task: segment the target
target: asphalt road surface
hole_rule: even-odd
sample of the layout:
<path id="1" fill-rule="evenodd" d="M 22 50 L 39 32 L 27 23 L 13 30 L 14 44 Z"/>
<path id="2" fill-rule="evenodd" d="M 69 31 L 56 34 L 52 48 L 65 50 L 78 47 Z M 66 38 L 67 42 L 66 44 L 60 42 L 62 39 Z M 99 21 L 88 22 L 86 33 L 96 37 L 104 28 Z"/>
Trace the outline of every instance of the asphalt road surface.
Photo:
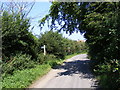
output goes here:
<path id="1" fill-rule="evenodd" d="M 66 60 L 63 64 L 63 65 L 60 66 L 56 68 L 51 70 L 49 73 L 33 83 L 29 88 L 96 88 L 96 84 L 95 83 L 96 81 L 94 77 L 90 71 L 89 66 L 89 65 L 91 61 L 88 58 L 87 60 L 87 55 L 85 54 L 79 54 L 81 55 L 77 55 L 71 58 Z"/>

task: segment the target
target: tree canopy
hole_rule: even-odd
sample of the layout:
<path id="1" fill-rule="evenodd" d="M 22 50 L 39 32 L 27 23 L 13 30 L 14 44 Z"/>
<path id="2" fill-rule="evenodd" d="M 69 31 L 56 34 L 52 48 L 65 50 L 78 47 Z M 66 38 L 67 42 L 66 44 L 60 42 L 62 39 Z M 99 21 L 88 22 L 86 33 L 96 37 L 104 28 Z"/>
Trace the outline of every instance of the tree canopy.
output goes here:
<path id="1" fill-rule="evenodd" d="M 44 24 L 45 20 L 50 20 L 51 24 L 51 28 L 52 30 L 55 26 L 56 28 L 58 24 L 61 26 L 60 29 L 57 30 L 61 31 L 62 30 L 70 33 L 71 34 L 75 31 L 80 31 L 81 33 L 85 33 L 85 37 L 87 40 L 87 42 L 90 47 L 91 56 L 94 55 L 92 58 L 99 57 L 99 60 L 100 59 L 109 58 L 114 59 L 112 58 L 120 59 L 118 55 L 120 53 L 118 47 L 120 33 L 119 32 L 120 27 L 119 29 L 120 7 L 120 2 L 94 2 L 96 3 L 88 2 L 74 2 L 76 3 L 70 2 L 52 2 L 52 4 L 50 8 L 50 12 L 48 16 L 47 14 L 46 17 L 42 19 L 40 25 Z M 102 54 L 103 51 L 107 53 L 100 57 L 98 56 Z M 115 55 L 109 55 L 110 53 L 108 52 L 114 52 L 111 54 L 115 54 Z M 115 45 L 115 47 L 112 46 L 113 42 Z M 99 46 L 99 49 L 94 49 L 95 47 L 98 48 Z M 114 53 L 116 52 L 118 53 L 117 55 Z M 109 47 L 107 50 L 105 49 L 108 47 Z M 52 22 L 51 20 L 49 19 L 52 19 Z M 111 46 L 111 50 L 110 48 Z M 100 52 L 101 54 L 99 54 Z"/>
<path id="2" fill-rule="evenodd" d="M 10 14 L 6 12 L 4 12 L 2 18 L 1 17 L 2 21 L 2 42 L 3 58 L 4 56 L 4 55 L 9 57 L 10 55 L 10 53 L 14 55 L 16 52 L 20 52 L 21 51 L 25 53 L 27 53 L 34 56 L 34 51 L 32 47 L 36 44 L 35 39 L 34 41 L 32 33 L 28 31 L 29 27 L 30 27 L 29 20 L 30 19 L 25 19 L 21 18 L 21 15 L 17 14 Z"/>

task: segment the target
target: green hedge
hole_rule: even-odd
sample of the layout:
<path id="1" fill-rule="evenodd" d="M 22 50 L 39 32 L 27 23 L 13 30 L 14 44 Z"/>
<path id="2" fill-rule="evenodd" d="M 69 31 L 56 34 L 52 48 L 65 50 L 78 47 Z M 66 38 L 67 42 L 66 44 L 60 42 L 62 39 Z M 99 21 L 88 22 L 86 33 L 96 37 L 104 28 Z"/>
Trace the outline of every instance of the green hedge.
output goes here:
<path id="1" fill-rule="evenodd" d="M 26 54 L 18 53 L 20 54 L 16 54 L 16 56 L 12 56 L 10 61 L 2 64 L 2 73 L 7 74 L 13 74 L 14 71 L 18 70 L 22 70 L 27 69 L 34 68 L 36 64 L 35 63 L 32 59 L 31 61 L 31 56 Z"/>

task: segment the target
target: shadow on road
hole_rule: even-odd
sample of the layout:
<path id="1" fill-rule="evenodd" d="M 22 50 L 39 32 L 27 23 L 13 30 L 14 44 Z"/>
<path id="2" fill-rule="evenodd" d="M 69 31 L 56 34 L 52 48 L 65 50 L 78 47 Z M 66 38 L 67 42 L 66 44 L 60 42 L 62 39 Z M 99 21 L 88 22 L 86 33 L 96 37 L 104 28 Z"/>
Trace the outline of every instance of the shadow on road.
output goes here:
<path id="1" fill-rule="evenodd" d="M 69 62 L 64 62 L 64 64 L 56 68 L 57 69 L 63 69 L 66 71 L 58 73 L 58 76 L 67 75 L 73 76 L 71 75 L 75 74 L 80 74 L 80 78 L 88 78 L 89 79 L 94 78 L 91 72 L 90 71 L 89 63 L 90 65 L 91 61 L 89 60 L 77 60 Z"/>

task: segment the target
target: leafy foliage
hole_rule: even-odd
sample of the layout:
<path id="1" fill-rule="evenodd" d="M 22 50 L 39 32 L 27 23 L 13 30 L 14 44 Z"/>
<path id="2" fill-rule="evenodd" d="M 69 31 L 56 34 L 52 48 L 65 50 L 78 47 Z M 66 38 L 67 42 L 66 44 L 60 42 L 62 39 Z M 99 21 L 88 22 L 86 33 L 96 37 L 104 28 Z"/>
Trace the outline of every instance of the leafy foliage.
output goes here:
<path id="1" fill-rule="evenodd" d="M 43 63 L 48 61 L 51 60 L 55 60 L 56 58 L 57 57 L 51 54 L 43 55 L 44 54 L 39 54 L 37 60 L 37 61 L 39 64 L 43 64 Z"/>
<path id="2" fill-rule="evenodd" d="M 107 61 L 105 64 L 98 65 L 99 71 L 97 70 L 94 71 L 99 74 L 100 81 L 99 79 L 100 82 L 100 85 L 105 88 L 109 88 L 114 89 L 119 87 L 120 83 L 120 75 L 119 77 L 120 73 L 120 60 L 117 60 L 113 59 L 115 60 L 110 60 L 109 64 Z M 100 74 L 103 73 L 102 75 Z"/>
<path id="3" fill-rule="evenodd" d="M 53 54 L 59 58 L 64 58 L 65 54 L 64 55 L 63 46 L 64 48 L 62 40 L 63 38 L 61 34 L 58 34 L 58 32 L 48 31 L 50 32 L 45 32 L 45 34 L 42 34 L 39 40 L 40 46 L 41 47 L 44 45 L 46 45 L 46 50 L 48 54 Z"/>
<path id="4" fill-rule="evenodd" d="M 2 73 L 3 73 L 6 74 L 4 73 L 11 74 L 14 72 L 12 71 L 21 70 L 33 68 L 35 67 L 35 62 L 31 60 L 31 56 L 24 54 L 18 54 L 16 55 L 12 57 L 11 56 L 11 60 L 5 63 L 3 63 L 2 68 Z"/>
<path id="5" fill-rule="evenodd" d="M 36 44 L 36 43 L 31 32 L 28 31 L 29 26 L 30 28 L 29 19 L 26 19 L 22 18 L 22 16 L 18 14 L 10 14 L 6 12 L 3 12 L 2 19 L 2 47 L 3 61 L 6 62 L 6 59 L 3 58 L 8 57 L 9 59 L 10 55 L 11 55 L 11 56 L 18 52 L 19 52 L 23 51 L 21 52 L 26 53 L 32 55 L 32 57 L 36 58 L 36 54 L 35 54 L 33 46 L 34 48 Z"/>

